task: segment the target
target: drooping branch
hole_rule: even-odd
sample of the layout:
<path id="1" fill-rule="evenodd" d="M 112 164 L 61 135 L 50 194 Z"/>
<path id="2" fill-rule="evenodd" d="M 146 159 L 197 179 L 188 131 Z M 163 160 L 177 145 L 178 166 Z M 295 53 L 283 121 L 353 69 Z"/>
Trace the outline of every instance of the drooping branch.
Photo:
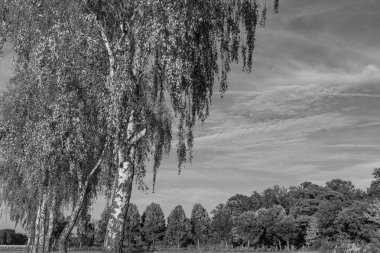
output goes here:
<path id="1" fill-rule="evenodd" d="M 115 58 L 111 43 L 108 38 L 107 35 L 107 34 L 103 26 L 98 19 L 97 21 L 96 19 L 96 23 L 100 31 L 103 42 L 108 54 L 109 60 L 109 76 L 112 80 L 114 78 L 115 74 Z"/>

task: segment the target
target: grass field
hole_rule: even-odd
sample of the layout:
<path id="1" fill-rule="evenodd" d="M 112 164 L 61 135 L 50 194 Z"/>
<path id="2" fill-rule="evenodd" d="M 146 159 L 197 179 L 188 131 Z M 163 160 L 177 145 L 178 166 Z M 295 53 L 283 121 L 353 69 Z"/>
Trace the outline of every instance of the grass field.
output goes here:
<path id="1" fill-rule="evenodd" d="M 0 245 L 0 252 L 9 253 L 22 253 L 27 252 L 26 246 L 20 246 L 4 245 Z M 153 253 L 217 253 L 217 251 L 206 251 L 188 250 L 184 250 L 180 251 L 172 250 L 168 251 L 164 250 L 159 250 L 161 251 L 156 251 Z M 102 253 L 101 251 L 95 250 L 75 250 L 71 251 L 69 248 L 69 252 L 82 253 Z M 284 252 L 289 253 L 300 253 L 304 251 L 296 251 L 292 252 L 288 251 L 278 251 L 278 253 Z M 223 250 L 221 253 L 239 253 L 235 251 L 231 251 L 231 252 Z M 318 253 L 316 252 L 308 251 L 307 253 Z M 243 253 L 250 253 L 250 251 L 246 251 Z M 261 253 L 259 252 L 254 252 L 257 253 Z M 54 251 L 51 252 L 54 253 Z"/>
<path id="2" fill-rule="evenodd" d="M 0 248 L 0 252 L 9 253 L 21 253 L 28 252 L 24 249 L 13 250 L 11 249 L 5 249 L 5 250 Z M 168 252 L 162 251 L 158 251 L 153 253 L 177 253 L 192 252 L 196 253 L 198 251 L 177 251 L 179 252 L 173 251 Z M 103 253 L 100 251 L 70 251 L 68 252 L 83 253 Z M 296 251 L 292 252 L 288 251 L 278 251 L 277 253 L 285 252 L 288 253 L 301 253 L 304 251 Z M 318 253 L 315 251 L 309 251 L 306 253 Z M 229 252 L 223 251 L 223 253 L 229 253 Z M 53 250 L 51 253 L 55 253 Z M 253 252 L 256 253 L 261 253 L 259 252 Z M 230 252 L 232 253 L 237 253 L 235 252 Z M 206 253 L 208 252 L 203 252 Z M 211 252 L 214 253 L 216 252 Z M 261 252 L 264 253 L 266 252 Z"/>
<path id="3" fill-rule="evenodd" d="M 28 252 L 24 249 L 16 249 L 18 250 L 10 249 L 1 249 L 0 247 L 0 252 L 9 253 L 23 253 Z M 162 251 L 154 252 L 156 253 L 177 253 L 192 252 L 196 253 L 198 251 L 180 251 L 176 252 L 174 251 L 166 252 Z M 69 252 L 82 253 L 103 253 L 100 251 L 70 251 L 69 249 Z M 288 253 L 301 253 L 305 251 L 292 251 L 294 252 L 286 251 L 278 251 L 277 253 L 285 252 Z M 315 251 L 309 251 L 306 253 L 318 253 Z M 53 251 L 50 253 L 58 253 L 54 251 Z M 223 253 L 229 253 L 229 252 L 224 251 Z M 260 253 L 260 252 L 253 252 L 256 253 Z M 236 252 L 231 252 L 231 253 L 235 253 Z M 266 252 L 262 252 L 261 253 L 265 253 Z M 206 253 L 208 252 L 203 252 Z M 216 252 L 211 252 L 214 253 Z"/>

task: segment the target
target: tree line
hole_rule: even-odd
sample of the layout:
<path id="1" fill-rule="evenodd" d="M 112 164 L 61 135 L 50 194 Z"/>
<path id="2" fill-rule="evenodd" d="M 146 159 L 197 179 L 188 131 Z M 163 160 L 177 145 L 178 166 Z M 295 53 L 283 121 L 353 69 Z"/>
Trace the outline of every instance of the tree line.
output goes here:
<path id="1" fill-rule="evenodd" d="M 268 9 L 265 1 L 239 0 L 183 1 L 171 0 L 149 0 L 145 1 L 123 0 L 0 0 L 0 56 L 4 47 L 11 47 L 14 53 L 14 71 L 9 85 L 0 98 L 0 146 L 1 158 L 0 175 L 2 190 L 1 204 L 10 210 L 11 219 L 22 225 L 28 233 L 28 243 L 33 253 L 51 252 L 54 230 L 60 212 L 64 209 L 70 210 L 70 215 L 57 241 L 59 253 L 67 253 L 67 240 L 74 226 L 86 220 L 87 209 L 99 193 L 106 195 L 109 216 L 104 243 L 105 250 L 109 252 L 121 252 L 129 202 L 134 184 L 146 191 L 147 186 L 144 180 L 149 159 L 153 172 L 153 186 L 163 157 L 169 154 L 171 147 L 175 146 L 179 171 L 185 162 L 192 162 L 193 132 L 196 123 L 205 121 L 209 115 L 212 95 L 217 82 L 222 95 L 228 88 L 228 74 L 233 63 L 240 63 L 243 71 L 252 72 L 256 30 L 265 25 Z M 279 0 L 273 0 L 273 13 L 278 13 Z M 174 138 L 177 145 L 171 145 Z"/>
<path id="2" fill-rule="evenodd" d="M 327 182 L 325 186 L 320 186 L 307 181 L 298 186 L 289 188 L 274 186 L 267 189 L 260 193 L 255 191 L 249 196 L 238 194 L 231 197 L 224 203 L 217 205 L 210 213 L 199 203 L 193 206 L 190 217 L 187 218 L 181 205 L 176 206 L 170 213 L 166 223 L 164 214 L 159 204 L 153 203 L 140 215 L 136 205 L 130 204 L 125 231 L 124 244 L 130 247 L 136 247 L 143 245 L 153 246 L 158 245 L 178 248 L 185 247 L 199 247 L 203 248 L 218 244 L 225 248 L 240 247 L 255 249 L 298 249 L 303 248 L 328 250 L 329 249 L 356 247 L 368 247 L 369 252 L 380 249 L 379 231 L 380 227 L 380 168 L 373 171 L 374 179 L 366 191 L 355 188 L 352 182 L 339 179 L 334 179 Z M 101 244 L 104 240 L 105 230 L 108 214 L 106 209 L 102 214 L 100 220 L 90 222 L 92 229 L 82 233 L 85 229 L 78 228 L 78 237 L 80 241 L 84 238 L 92 238 L 91 244 Z"/>

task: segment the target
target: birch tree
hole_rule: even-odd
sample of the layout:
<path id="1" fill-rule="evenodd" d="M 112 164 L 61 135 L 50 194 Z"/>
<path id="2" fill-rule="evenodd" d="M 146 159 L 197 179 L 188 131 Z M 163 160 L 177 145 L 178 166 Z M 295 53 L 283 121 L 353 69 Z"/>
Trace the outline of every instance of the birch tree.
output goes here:
<path id="1" fill-rule="evenodd" d="M 78 82 L 78 72 L 66 65 L 73 64 L 79 66 L 89 62 L 82 60 L 84 56 L 81 52 L 89 53 L 78 46 L 79 40 L 75 43 L 67 41 L 63 31 L 68 28 L 57 27 L 52 33 L 56 34 L 55 40 L 41 41 L 39 50 L 29 61 L 30 66 L 16 70 L 16 76 L 12 82 L 13 87 L 3 96 L 2 127 L 6 133 L 1 143 L 5 158 L 10 162 L 16 161 L 17 172 L 23 182 L 23 187 L 29 190 L 31 199 L 36 198 L 38 205 L 30 213 L 35 213 L 36 221 L 30 233 L 34 239 L 34 250 L 43 252 L 49 248 L 53 228 L 54 212 L 49 210 L 49 218 L 44 216 L 46 208 L 55 209 L 55 205 L 64 205 L 73 204 L 73 211 L 68 223 L 61 235 L 59 243 L 63 252 L 66 240 L 75 224 L 84 200 L 88 196 L 97 180 L 90 181 L 100 165 L 105 148 L 105 135 L 101 126 L 103 121 L 101 114 L 94 106 L 99 104 L 98 99 L 102 91 L 96 89 L 96 84 L 90 78 L 85 82 Z M 68 45 L 72 46 L 71 54 L 77 54 L 77 59 L 68 55 L 64 58 L 43 53 L 51 48 L 63 48 Z M 39 228 L 45 228 L 47 220 L 51 221 L 46 231 Z M 60 68 L 60 73 L 56 74 L 56 68 Z M 59 201 L 53 196 L 60 196 Z M 11 165 L 7 167 L 12 170 Z"/>
<path id="2" fill-rule="evenodd" d="M 175 118 L 178 126 L 176 150 L 179 170 L 184 163 L 192 161 L 193 136 L 192 132 L 197 121 L 203 122 L 209 114 L 210 103 L 214 84 L 219 81 L 219 89 L 222 94 L 228 89 L 227 77 L 232 63 L 240 61 L 245 71 L 252 71 L 256 26 L 265 24 L 267 9 L 264 3 L 252 0 L 231 0 L 193 1 L 153 0 L 146 1 L 120 0 L 105 1 L 101 0 L 52 1 L 32 0 L 19 1 L 13 0 L 0 0 L 2 24 L 0 28 L 1 46 L 5 40 L 11 43 L 17 55 L 17 68 L 28 69 L 36 56 L 40 69 L 34 70 L 40 73 L 39 82 L 50 88 L 46 73 L 39 72 L 47 66 L 44 60 L 50 57 L 55 59 L 54 63 L 60 63 L 62 59 L 67 59 L 69 64 L 71 58 L 80 59 L 72 50 L 71 45 L 75 45 L 87 54 L 83 59 L 88 60 L 91 56 L 91 64 L 70 64 L 54 66 L 49 73 L 59 81 L 65 72 L 75 73 L 79 83 L 90 80 L 103 85 L 104 91 L 100 100 L 107 124 L 106 131 L 115 170 L 108 174 L 115 181 L 111 202 L 110 217 L 106 235 L 105 246 L 108 251 L 121 252 L 123 233 L 133 183 L 137 182 L 141 186 L 144 175 L 147 157 L 151 155 L 153 162 L 153 184 L 163 155 L 169 153 L 173 118 Z M 60 240 L 61 251 L 65 251 L 63 244 L 77 218 L 88 188 L 103 157 L 100 152 L 82 174 L 76 197 L 74 212 L 71 219 Z M 274 0 L 274 12 L 278 12 L 278 0 Z M 79 167 L 76 160 L 71 162 L 71 167 Z M 97 150 L 103 150 L 105 143 L 98 145 Z"/>
<path id="3" fill-rule="evenodd" d="M 27 72 L 21 72 L 13 79 L 14 87 L 4 94 L 1 100 L 2 104 L 1 114 L 2 118 L 1 127 L 6 133 L 1 140 L 2 154 L 4 163 L 2 175 L 6 182 L 3 198 L 13 214 L 11 219 L 21 223 L 29 233 L 29 244 L 33 246 L 31 251 L 44 251 L 44 248 L 49 248 L 57 199 L 56 191 L 50 186 L 59 184 L 56 170 L 60 164 L 54 151 L 54 136 L 49 126 L 49 121 L 45 114 L 47 108 L 44 102 L 46 97 L 39 92 L 34 78 Z"/>

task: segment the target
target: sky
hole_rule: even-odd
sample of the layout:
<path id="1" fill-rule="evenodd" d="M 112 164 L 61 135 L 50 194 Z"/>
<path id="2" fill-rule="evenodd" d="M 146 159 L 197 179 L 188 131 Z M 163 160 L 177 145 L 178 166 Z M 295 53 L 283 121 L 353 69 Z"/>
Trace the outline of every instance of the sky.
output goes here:
<path id="1" fill-rule="evenodd" d="M 151 202 L 159 203 L 167 216 L 176 205 L 181 204 L 189 218 L 193 204 L 200 203 L 209 211 L 237 193 L 249 195 L 255 190 L 260 192 L 273 185 L 290 186 L 309 181 L 322 185 L 334 178 L 349 180 L 358 188 L 365 189 L 371 183 L 373 169 L 380 166 L 380 35 L 378 28 L 380 21 L 380 0 L 281 0 L 279 15 L 268 15 L 267 27 L 258 31 L 254 59 L 254 71 L 250 74 L 241 71 L 241 66 L 233 66 L 229 79 L 229 89 L 222 100 L 218 94 L 214 96 L 210 116 L 203 125 L 198 125 L 194 133 L 195 137 L 193 163 L 189 164 L 178 174 L 175 152 L 163 161 L 157 177 L 156 192 L 141 192 L 134 188 L 131 201 L 137 204 L 141 214 Z M 11 52 L 5 51 L 0 66 L 0 87 L 4 88 L 11 71 Z M 99 198 L 93 207 L 93 218 L 98 218 L 105 204 L 104 198 Z M 13 225 L 3 217 L 0 221 L 0 228 Z M 149 170 L 145 181 L 151 188 L 152 174 Z"/>

